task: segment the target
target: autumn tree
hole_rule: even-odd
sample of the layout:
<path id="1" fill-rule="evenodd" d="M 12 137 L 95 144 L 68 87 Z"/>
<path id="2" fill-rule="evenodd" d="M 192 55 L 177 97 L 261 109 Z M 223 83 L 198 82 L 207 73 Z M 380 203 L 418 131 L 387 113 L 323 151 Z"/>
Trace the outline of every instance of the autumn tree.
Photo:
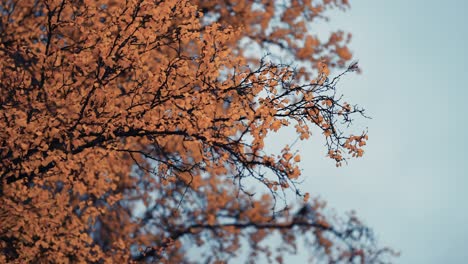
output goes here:
<path id="1" fill-rule="evenodd" d="M 340 166 L 348 157 L 361 157 L 367 138 L 367 133 L 351 135 L 345 130 L 355 116 L 363 115 L 363 110 L 343 101 L 336 89 L 340 76 L 358 69 L 356 64 L 350 64 L 351 54 L 347 47 L 350 35 L 333 31 L 328 39 L 319 39 L 310 29 L 317 19 L 323 19 L 330 8 L 348 9 L 347 0 L 300 1 L 176 0 L 163 1 L 153 0 L 38 0 L 34 1 L 4 0 L 0 3 L 0 236 L 1 262 L 28 263 L 79 263 L 150 262 L 175 263 L 229 261 L 245 255 L 250 263 L 260 258 L 281 262 L 284 253 L 295 253 L 298 243 L 304 243 L 313 261 L 377 263 L 385 260 L 388 249 L 378 247 L 370 230 L 353 215 L 338 217 L 325 212 L 324 202 L 311 198 L 298 187 L 301 177 L 299 154 L 286 145 L 280 153 L 267 153 L 264 143 L 266 137 L 284 127 L 294 127 L 300 140 L 308 140 L 314 127 L 323 133 L 326 154 Z M 296 64 L 281 64 L 275 55 L 292 58 Z M 303 204 L 289 204 L 287 196 L 304 198 Z M 341 70 L 341 74 L 329 76 L 331 69 Z M 272 246 L 271 237 L 282 242 Z M 200 254 L 190 254 L 198 247 Z"/>

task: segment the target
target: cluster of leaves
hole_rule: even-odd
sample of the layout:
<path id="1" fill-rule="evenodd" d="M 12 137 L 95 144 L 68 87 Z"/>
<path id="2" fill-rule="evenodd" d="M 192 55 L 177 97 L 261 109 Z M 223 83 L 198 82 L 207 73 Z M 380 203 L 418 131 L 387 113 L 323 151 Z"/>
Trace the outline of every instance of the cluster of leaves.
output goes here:
<path id="1" fill-rule="evenodd" d="M 308 199 L 296 186 L 301 173 L 298 165 L 301 157 L 286 146 L 279 155 L 264 152 L 264 141 L 268 134 L 287 126 L 295 126 L 299 139 L 308 139 L 314 126 L 321 129 L 327 141 L 328 155 L 339 164 L 349 155 L 360 157 L 368 135 L 348 135 L 340 129 L 350 123 L 354 114 L 363 114 L 363 110 L 340 100 L 335 89 L 339 76 L 329 81 L 329 67 L 342 67 L 352 57 L 345 45 L 348 40 L 342 32 L 332 33 L 329 40 L 322 42 L 307 30 L 308 22 L 321 17 L 329 7 L 347 7 L 346 0 L 302 1 L 291 0 L 286 7 L 271 1 L 189 1 L 125 0 L 90 1 L 50 0 L 26 1 L 5 0 L 0 3 L 0 220 L 0 261 L 69 263 L 74 262 L 103 263 L 121 261 L 190 262 L 189 250 L 195 247 L 210 248 L 203 257 L 208 261 L 225 261 L 242 251 L 242 240 L 251 246 L 250 260 L 263 256 L 273 258 L 272 249 L 262 243 L 275 234 L 282 238 L 281 252 L 295 251 L 298 237 L 305 237 L 313 257 L 329 261 L 379 261 L 386 250 L 375 247 L 371 232 L 353 216 L 334 222 L 322 212 L 322 203 Z M 274 46 L 313 66 L 296 69 L 249 55 L 247 51 L 256 43 L 265 49 Z M 280 192 L 288 189 L 303 197 L 306 204 L 300 218 L 289 209 L 277 210 L 276 201 Z M 245 182 L 251 178 L 262 184 L 267 192 L 261 196 L 251 194 Z M 356 70 L 355 66 L 344 69 L 344 73 Z"/>

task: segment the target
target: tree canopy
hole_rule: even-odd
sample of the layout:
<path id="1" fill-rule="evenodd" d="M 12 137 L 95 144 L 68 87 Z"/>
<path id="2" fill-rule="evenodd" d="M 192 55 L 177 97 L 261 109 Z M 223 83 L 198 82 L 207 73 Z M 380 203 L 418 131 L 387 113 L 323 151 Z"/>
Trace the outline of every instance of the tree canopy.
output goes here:
<path id="1" fill-rule="evenodd" d="M 323 151 L 339 166 L 349 158 L 362 156 L 368 133 L 353 135 L 346 131 L 355 116 L 364 115 L 363 109 L 344 101 L 336 89 L 341 75 L 359 70 L 347 46 L 351 35 L 340 31 L 330 33 L 329 39 L 320 39 L 310 28 L 332 8 L 348 9 L 348 0 L 303 1 L 175 0 L 102 0 L 43 0 L 31 1 L 5 0 L 0 3 L 0 247 L 0 262 L 69 263 L 159 262 L 163 263 L 224 262 L 245 256 L 250 263 L 261 258 L 281 262 L 284 253 L 295 253 L 302 240 L 313 261 L 378 263 L 385 261 L 390 250 L 377 245 L 371 230 L 360 222 L 354 214 L 339 217 L 326 212 L 324 203 L 299 189 L 301 174 L 299 153 L 286 146 L 278 153 L 268 153 L 264 146 L 266 137 L 284 127 L 294 127 L 298 138 L 305 141 L 311 136 L 313 127 L 319 129 L 326 143 Z M 266 50 L 294 59 L 295 64 L 280 63 L 278 59 L 261 54 Z M 287 193 L 303 198 L 303 204 L 288 204 Z M 332 69 L 342 71 L 337 76 L 329 76 Z M 271 243 L 273 237 L 279 244 Z"/>

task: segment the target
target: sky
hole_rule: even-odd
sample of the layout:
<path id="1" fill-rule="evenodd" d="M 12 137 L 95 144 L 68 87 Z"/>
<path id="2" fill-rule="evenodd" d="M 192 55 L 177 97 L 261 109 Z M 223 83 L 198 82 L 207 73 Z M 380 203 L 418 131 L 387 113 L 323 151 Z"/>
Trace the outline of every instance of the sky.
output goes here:
<path id="1" fill-rule="evenodd" d="M 360 104 L 373 119 L 362 119 L 355 123 L 356 127 L 369 129 L 369 141 L 363 158 L 350 160 L 349 164 L 337 169 L 333 162 L 325 157 L 323 143 L 319 138 L 298 144 L 301 151 L 304 182 L 301 188 L 328 201 L 328 205 L 339 213 L 355 210 L 360 218 L 373 229 L 382 245 L 390 246 L 402 254 L 394 263 L 465 263 L 468 258 L 468 191 L 468 170 L 466 164 L 468 141 L 468 112 L 465 107 L 468 96 L 468 15 L 468 1 L 456 0 L 437 1 L 433 0 L 353 0 L 351 4 L 351 9 L 344 13 L 336 11 L 330 14 L 330 22 L 318 30 L 341 29 L 353 33 L 353 39 L 350 46 L 363 71 L 360 75 L 348 75 L 342 79 L 338 88 L 348 102 Z M 277 144 L 291 143 L 291 136 L 283 135 L 275 139 Z M 305 256 L 298 254 L 294 262 L 305 260 Z"/>

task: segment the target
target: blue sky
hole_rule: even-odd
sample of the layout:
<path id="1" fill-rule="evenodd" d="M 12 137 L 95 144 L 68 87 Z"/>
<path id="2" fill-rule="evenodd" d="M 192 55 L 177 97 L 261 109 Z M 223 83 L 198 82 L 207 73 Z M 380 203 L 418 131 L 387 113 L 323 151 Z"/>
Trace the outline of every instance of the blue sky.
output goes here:
<path id="1" fill-rule="evenodd" d="M 340 29 L 353 33 L 351 47 L 363 70 L 362 75 L 348 75 L 342 80 L 339 88 L 348 101 L 364 106 L 372 119 L 357 122 L 356 127 L 369 129 L 369 142 L 363 159 L 353 160 L 346 166 L 335 168 L 333 162 L 323 157 L 324 151 L 321 140 L 317 138 L 299 144 L 303 159 L 302 165 L 305 182 L 301 188 L 325 199 L 339 213 L 355 209 L 360 217 L 373 228 L 382 243 L 401 251 L 401 257 L 395 263 L 465 263 L 468 258 L 468 173 L 466 157 L 468 120 L 465 102 L 468 98 L 468 15 L 468 1 L 396 0 L 353 0 L 349 12 L 332 12 L 330 23 L 319 30 Z M 282 137 L 285 143 L 291 143 L 287 136 Z"/>

